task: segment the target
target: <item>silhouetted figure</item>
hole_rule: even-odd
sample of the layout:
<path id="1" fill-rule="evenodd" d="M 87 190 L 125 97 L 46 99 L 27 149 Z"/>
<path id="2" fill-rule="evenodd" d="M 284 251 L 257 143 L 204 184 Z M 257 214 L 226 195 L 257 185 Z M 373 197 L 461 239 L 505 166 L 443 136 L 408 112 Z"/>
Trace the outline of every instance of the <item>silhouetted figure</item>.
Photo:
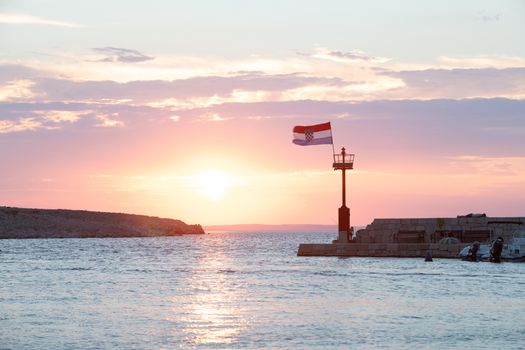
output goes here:
<path id="1" fill-rule="evenodd" d="M 480 246 L 480 242 L 476 241 L 475 241 L 470 248 L 468 254 L 466 258 L 466 260 L 471 261 L 477 261 L 477 254 L 479 250 Z"/>
<path id="2" fill-rule="evenodd" d="M 353 240 L 354 240 L 355 236 L 354 238 L 354 227 L 352 226 L 351 225 L 350 230 L 348 233 L 348 240 L 349 242 Z"/>
<path id="3" fill-rule="evenodd" d="M 432 262 L 433 260 L 431 251 L 427 251 L 425 257 L 425 262 Z"/>
<path id="4" fill-rule="evenodd" d="M 491 256 L 490 261 L 496 263 L 500 263 L 501 261 L 501 254 L 503 247 L 503 239 L 502 237 L 498 237 L 493 244 L 490 252 Z"/>

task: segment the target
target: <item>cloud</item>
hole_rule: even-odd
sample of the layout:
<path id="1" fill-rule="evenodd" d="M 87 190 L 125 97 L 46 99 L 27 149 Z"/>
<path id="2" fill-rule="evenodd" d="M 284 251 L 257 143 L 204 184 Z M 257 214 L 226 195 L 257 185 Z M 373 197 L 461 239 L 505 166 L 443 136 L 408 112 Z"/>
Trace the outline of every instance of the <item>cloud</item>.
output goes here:
<path id="1" fill-rule="evenodd" d="M 97 48 L 104 50 L 100 52 L 95 51 L 95 55 L 63 55 L 61 60 L 36 60 L 22 62 L 28 67 L 52 73 L 54 77 L 65 76 L 75 80 L 101 80 L 110 79 L 114 81 L 123 82 L 151 80 L 175 80 L 199 77 L 215 76 L 226 77 L 244 75 L 282 75 L 299 74 L 312 77 L 337 77 L 341 79 L 362 80 L 375 75 L 373 68 L 378 64 L 366 61 L 360 61 L 361 64 L 348 64 L 348 60 L 321 59 L 310 56 L 303 56 L 295 55 L 282 58 L 262 57 L 246 57 L 238 59 L 177 56 L 161 56 L 145 61 L 142 52 L 138 55 L 130 53 L 131 61 L 139 60 L 142 64 L 129 65 L 126 69 L 122 69 L 122 62 L 118 61 L 119 54 L 113 50 L 119 48 Z M 235 67 L 234 74 L 231 67 Z"/>
<path id="2" fill-rule="evenodd" d="M 499 69 L 525 67 L 525 57 L 493 55 L 479 55 L 481 56 L 469 57 L 457 57 L 443 56 L 439 57 L 439 64 L 434 67 L 425 67 L 419 66 L 416 70 L 437 69 L 457 69 L 461 68 L 466 69 L 473 69 L 490 68 Z"/>
<path id="3" fill-rule="evenodd" d="M 36 130 L 53 130 L 72 131 L 125 126 L 127 130 L 161 130 L 176 125 L 184 128 L 190 122 L 202 123 L 235 120 L 235 124 L 245 123 L 247 128 L 270 124 L 281 130 L 287 130 L 296 122 L 310 123 L 332 120 L 339 135 L 351 135 L 352 145 L 366 152 L 377 152 L 378 147 L 368 147 L 373 140 L 385 145 L 394 153 L 415 152 L 419 149 L 429 154 L 456 154 L 458 149 L 465 153 L 498 156 L 503 152 L 508 155 L 524 155 L 525 146 L 524 142 L 525 122 L 523 115 L 525 100 L 497 99 L 448 100 L 386 100 L 353 102 L 304 100 L 300 101 L 266 101 L 250 103 L 226 103 L 197 108 L 178 109 L 163 107 L 142 106 L 133 104 L 106 104 L 94 102 L 73 103 L 55 102 L 11 103 L 0 103 L 0 113 L 3 133 Z"/>
<path id="4" fill-rule="evenodd" d="M 0 63 L 0 85 L 6 85 L 9 81 L 26 80 L 30 80 L 36 77 L 46 76 L 47 74 L 39 69 L 34 69 L 23 65 L 17 64 L 10 64 Z"/>
<path id="5" fill-rule="evenodd" d="M 502 13 L 490 14 L 489 14 L 484 11 L 478 11 L 476 14 L 476 19 L 485 22 L 495 22 L 500 21 L 502 17 Z"/>
<path id="6" fill-rule="evenodd" d="M 253 74 L 223 77 L 219 76 L 203 76 L 169 81 L 165 80 L 133 81 L 122 83 L 111 81 L 85 81 L 40 77 L 8 81 L 4 88 L 0 88 L 0 101 L 53 101 L 82 102 L 123 105 L 128 104 L 141 104 L 156 108 L 160 107 L 180 109 L 189 109 L 227 103 L 246 103 L 276 101 L 311 100 L 330 101 L 350 101 L 392 99 L 490 98 L 497 97 L 520 99 L 525 97 L 525 68 L 518 67 L 502 69 L 485 68 L 473 69 L 438 69 L 395 71 L 383 69 L 367 80 L 346 80 L 336 77 L 319 77 L 300 74 Z"/>
<path id="7" fill-rule="evenodd" d="M 148 61 L 154 59 L 154 57 L 148 56 L 143 54 L 136 50 L 122 48 L 110 47 L 105 47 L 101 48 L 95 48 L 92 50 L 104 56 L 104 57 L 96 61 L 103 62 L 115 62 L 132 63 Z"/>
<path id="8" fill-rule="evenodd" d="M 58 26 L 62 27 L 79 28 L 84 27 L 81 25 L 68 22 L 51 20 L 33 16 L 29 15 L 8 13 L 0 13 L 0 24 L 20 24 L 41 25 Z"/>
<path id="9" fill-rule="evenodd" d="M 93 128 L 128 127 L 142 128 L 151 125 L 172 124 L 174 120 L 169 120 L 174 114 L 171 110 L 163 108 L 154 108 L 146 106 L 138 106 L 127 104 L 116 105 L 93 102 L 74 103 L 54 102 L 45 102 L 19 103 L 14 102 L 8 103 L 0 103 L 0 120 L 4 126 L 4 133 L 9 132 L 43 129 L 48 130 L 81 130 Z M 11 126 L 19 124 L 20 118 L 29 118 L 33 121 L 38 123 L 33 129 L 25 128 L 19 130 Z"/>
<path id="10" fill-rule="evenodd" d="M 0 134 L 13 133 L 27 131 L 33 131 L 39 129 L 43 127 L 42 123 L 35 118 L 25 117 L 14 121 L 8 120 L 0 120 Z"/>
<path id="11" fill-rule="evenodd" d="M 325 87 L 334 89 L 342 88 L 349 83 L 337 78 L 310 77 L 297 74 L 279 75 L 263 75 L 244 75 L 225 77 L 216 76 L 198 77 L 168 81 L 163 80 L 135 81 L 120 83 L 112 81 L 79 81 L 66 79 L 44 78 L 34 78 L 26 88 L 27 101 L 62 101 L 75 102 L 84 101 L 120 104 L 132 103 L 148 104 L 154 107 L 168 106 L 191 108 L 197 106 L 203 106 L 228 102 L 248 102 L 272 100 L 280 100 L 287 97 L 282 94 L 290 90 L 305 88 L 309 86 Z M 18 93 L 20 101 L 24 95 Z M 386 80 L 394 78 L 385 77 Z"/>
<path id="12" fill-rule="evenodd" d="M 112 128 L 113 127 L 121 127 L 125 125 L 122 121 L 114 119 L 109 119 L 111 118 L 105 115 L 97 115 L 96 118 L 99 122 L 100 123 L 93 125 L 96 127 Z"/>
<path id="13" fill-rule="evenodd" d="M 166 82 L 200 78 L 228 78 L 242 76 L 246 78 L 266 76 L 274 80 L 278 75 L 282 81 L 292 81 L 293 75 L 319 79 L 336 79 L 353 84 L 360 82 L 365 89 L 369 86 L 376 85 L 377 80 L 386 79 L 382 72 L 392 72 L 437 69 L 512 68 L 525 67 L 525 57 L 485 55 L 470 57 L 450 57 L 445 55 L 427 63 L 391 61 L 383 57 L 369 55 L 358 50 L 347 51 L 319 48 L 312 54 L 296 54 L 283 57 L 255 57 L 249 56 L 237 59 L 178 56 L 149 56 L 138 51 L 112 47 L 95 48 L 94 54 L 67 54 L 50 56 L 38 60 L 34 59 L 19 61 L 26 69 L 40 72 L 40 77 L 65 78 L 74 81 L 103 81 L 110 80 L 114 82 L 125 83 L 141 81 L 162 81 Z M 13 62 L 4 61 L 5 70 L 9 64 L 9 70 L 15 69 Z M 125 70 L 122 63 L 141 63 L 126 65 Z M 11 77 L 15 74 L 8 71 L 7 75 Z M 354 85 L 350 90 L 356 90 Z"/>
<path id="14" fill-rule="evenodd" d="M 182 58 L 170 60 L 163 57 L 152 60 L 138 51 L 109 47 L 95 49 L 104 56 L 97 58 L 108 62 L 97 62 L 85 59 L 78 60 L 75 69 L 66 64 L 62 67 L 32 64 L 26 65 L 0 64 L 0 87 L 0 101 L 58 101 L 148 105 L 155 108 L 189 109 L 225 103 L 303 100 L 349 101 L 389 99 L 484 98 L 500 97 L 518 99 L 525 97 L 524 86 L 525 57 L 485 57 L 461 58 L 441 57 L 435 69 L 432 65 L 409 66 L 378 62 L 377 57 L 367 55 L 357 50 L 347 52 L 325 49 L 317 49 L 317 54 L 327 59 L 309 56 L 291 57 L 278 60 L 256 58 L 230 62 L 225 70 L 226 63 L 212 60 L 208 63 L 208 70 L 222 71 L 222 74 L 208 72 L 203 68 L 201 75 L 174 79 L 178 70 L 186 71 L 196 63 L 195 59 L 186 60 Z M 121 61 L 140 62 L 144 64 L 132 64 L 123 69 Z M 230 67 L 238 65 L 239 70 L 233 73 Z M 88 71 L 98 72 L 89 79 Z M 355 64 L 347 63 L 357 59 L 361 63 Z M 84 72 L 86 76 L 76 76 L 77 72 Z M 126 80 L 119 80 L 124 72 Z M 199 61 L 197 66 L 206 64 Z M 249 67 L 261 69 L 241 69 Z"/>
<path id="15" fill-rule="evenodd" d="M 352 62 L 361 63 L 365 62 L 374 63 L 383 63 L 389 61 L 389 58 L 381 57 L 371 56 L 360 50 L 355 49 L 350 51 L 346 51 L 333 50 L 326 48 L 317 48 L 312 56 L 312 57 L 330 60 L 333 60 L 339 62 Z"/>
<path id="16" fill-rule="evenodd" d="M 388 98 L 416 98 L 425 99 L 448 98 L 482 98 L 500 97 L 513 98 L 518 99 L 525 98 L 525 68 L 515 68 L 497 69 L 491 68 L 469 69 L 432 69 L 417 71 L 385 72 L 383 74 L 401 79 L 405 83 L 403 88 L 390 92 L 384 96 Z"/>
<path id="17" fill-rule="evenodd" d="M 231 117 L 224 117 L 217 113 L 209 113 L 211 114 L 206 114 L 201 116 L 200 120 L 206 121 L 217 122 L 226 121 L 232 119 Z"/>
<path id="18" fill-rule="evenodd" d="M 489 174 L 497 176 L 515 176 L 519 175 L 521 179 L 525 179 L 525 157 L 506 157 L 502 156 L 498 157 L 491 157 L 475 155 L 460 155 L 448 158 L 453 165 L 461 164 L 463 166 L 467 169 L 469 173 L 474 173 Z"/>
<path id="19" fill-rule="evenodd" d="M 422 120 L 415 118 L 405 125 L 405 115 L 415 116 L 417 111 L 437 131 L 454 134 L 457 130 L 442 129 L 442 117 L 448 125 L 461 125 L 469 132 L 473 125 L 479 135 L 508 134 L 513 141 L 524 132 L 521 122 L 515 118 L 515 106 L 511 100 L 519 104 L 525 99 L 525 67 L 510 67 L 499 69 L 487 67 L 464 68 L 414 69 L 397 70 L 388 65 L 371 64 L 373 57 L 366 58 L 364 53 L 327 50 L 327 54 L 337 60 L 303 57 L 286 69 L 303 69 L 280 74 L 265 73 L 260 70 L 238 70 L 233 74 L 230 66 L 227 75 L 207 75 L 178 79 L 134 80 L 121 82 L 110 80 L 85 80 L 22 65 L 0 64 L 0 118 L 11 122 L 4 122 L 4 130 L 16 130 L 21 118 L 31 118 L 42 125 L 41 129 L 67 129 L 125 127 L 131 129 L 146 124 L 183 125 L 189 121 L 207 122 L 245 119 L 260 123 L 293 118 L 328 118 L 347 122 L 387 120 L 384 125 L 392 132 L 403 124 L 408 130 L 417 125 L 425 131 L 413 130 L 417 135 L 426 133 Z M 497 107 L 503 115 L 512 117 L 513 123 L 502 120 L 498 124 L 494 116 Z M 99 48 L 118 60 L 121 48 Z M 369 63 L 353 65 L 338 60 L 351 60 L 355 58 Z M 107 63 L 88 62 L 100 67 Z M 519 62 L 514 58 L 506 62 L 510 64 Z M 126 65 L 133 70 L 140 65 Z M 428 100 L 428 104 L 418 104 L 422 100 Z M 456 121 L 449 120 L 452 116 L 457 117 Z M 372 127 L 365 132 L 375 132 Z M 488 113 L 488 120 L 481 119 Z M 397 123 L 390 124 L 393 117 Z M 156 63 L 147 61 L 144 65 Z M 516 147 L 522 146 L 516 140 Z M 422 106 L 435 106 L 430 109 Z M 475 112 L 476 118 L 470 117 Z"/>
<path id="20" fill-rule="evenodd" d="M 22 80 L 14 80 L 5 82 L 4 86 L 0 86 L 0 101 L 32 100 L 38 95 L 31 90 L 36 83 L 30 80 L 20 79 Z"/>
<path id="21" fill-rule="evenodd" d="M 121 127 L 126 124 L 122 121 L 114 117 L 118 117 L 119 113 L 114 111 L 110 108 L 104 109 L 105 105 L 89 104 L 65 104 L 41 103 L 22 104 L 12 103 L 0 104 L 0 115 L 6 119 L 0 120 L 0 133 L 6 134 L 9 133 L 40 130 L 60 130 L 77 126 L 80 128 L 93 127 Z M 132 112 L 129 120 L 134 120 Z M 125 106 L 122 110 L 126 110 Z"/>
<path id="22" fill-rule="evenodd" d="M 45 121 L 49 121 L 55 123 L 69 122 L 70 123 L 76 122 L 82 117 L 80 116 L 92 113 L 92 111 L 75 111 L 55 110 L 50 111 L 36 111 L 42 116 Z"/>

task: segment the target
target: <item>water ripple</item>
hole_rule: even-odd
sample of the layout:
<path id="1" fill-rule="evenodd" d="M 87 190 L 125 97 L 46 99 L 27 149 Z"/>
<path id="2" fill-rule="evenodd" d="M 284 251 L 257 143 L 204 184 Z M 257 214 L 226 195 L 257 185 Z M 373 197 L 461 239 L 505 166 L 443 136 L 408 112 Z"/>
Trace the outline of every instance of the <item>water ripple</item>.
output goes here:
<path id="1" fill-rule="evenodd" d="M 263 348 L 281 349 L 300 348 L 394 348 L 448 349 L 453 348 L 500 349 L 520 349 L 525 343 L 525 276 L 525 264 L 509 264 L 470 263 L 454 260 L 435 259 L 434 263 L 425 263 L 422 259 L 366 258 L 308 258 L 296 256 L 298 243 L 330 242 L 334 235 L 319 233 L 227 233 L 199 236 L 105 239 L 0 240 L 0 261 L 2 282 L 0 286 L 0 349 L 102 349 L 157 349 L 180 348 L 200 349 Z"/>

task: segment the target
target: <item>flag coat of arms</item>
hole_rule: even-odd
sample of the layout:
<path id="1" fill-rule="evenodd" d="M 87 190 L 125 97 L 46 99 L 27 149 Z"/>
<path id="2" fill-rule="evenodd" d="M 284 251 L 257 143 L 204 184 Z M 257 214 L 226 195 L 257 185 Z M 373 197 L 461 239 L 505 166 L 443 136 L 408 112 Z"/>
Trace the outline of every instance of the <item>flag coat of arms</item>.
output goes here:
<path id="1" fill-rule="evenodd" d="M 295 126 L 293 129 L 293 133 L 294 137 L 292 143 L 303 146 L 314 145 L 329 144 L 333 144 L 330 121 L 326 123 L 307 126 Z"/>

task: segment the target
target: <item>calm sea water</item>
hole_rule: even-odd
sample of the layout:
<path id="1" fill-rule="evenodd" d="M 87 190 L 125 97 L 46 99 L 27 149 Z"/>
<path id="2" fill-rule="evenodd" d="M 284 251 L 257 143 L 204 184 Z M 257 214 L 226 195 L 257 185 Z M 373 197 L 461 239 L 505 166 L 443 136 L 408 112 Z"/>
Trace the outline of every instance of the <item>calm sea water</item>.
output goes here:
<path id="1" fill-rule="evenodd" d="M 487 349 L 525 349 L 525 264 L 512 263 L 494 264 L 442 260 L 426 263 L 421 259 L 361 258 L 316 258 L 295 256 L 300 242 L 330 242 L 334 234 L 316 233 L 217 233 L 203 236 L 113 239 L 0 240 L 0 349 L 172 349 L 273 348 L 326 349 L 330 348 Z"/>

